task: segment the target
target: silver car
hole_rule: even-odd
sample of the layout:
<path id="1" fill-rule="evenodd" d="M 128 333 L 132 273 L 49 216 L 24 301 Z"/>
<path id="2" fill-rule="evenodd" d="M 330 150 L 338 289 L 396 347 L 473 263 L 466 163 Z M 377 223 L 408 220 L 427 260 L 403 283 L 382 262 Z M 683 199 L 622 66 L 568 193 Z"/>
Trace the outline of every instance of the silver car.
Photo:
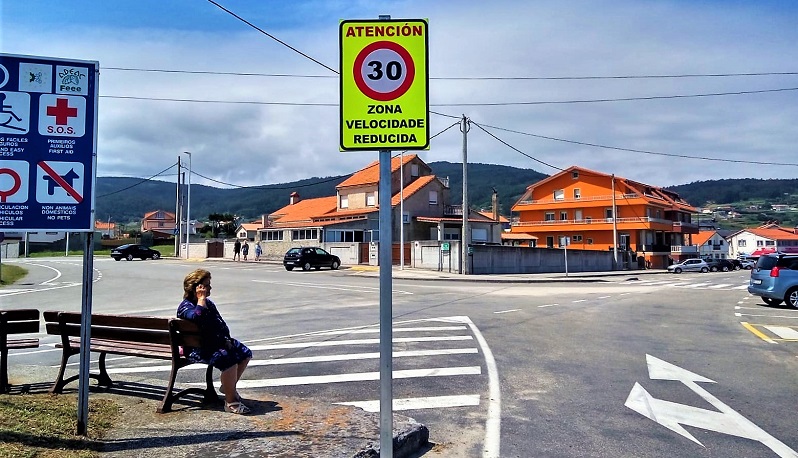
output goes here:
<path id="1" fill-rule="evenodd" d="M 669 266 L 667 271 L 679 274 L 684 271 L 691 271 L 700 272 L 704 273 L 709 271 L 709 266 L 704 260 L 700 259 L 689 259 Z"/>

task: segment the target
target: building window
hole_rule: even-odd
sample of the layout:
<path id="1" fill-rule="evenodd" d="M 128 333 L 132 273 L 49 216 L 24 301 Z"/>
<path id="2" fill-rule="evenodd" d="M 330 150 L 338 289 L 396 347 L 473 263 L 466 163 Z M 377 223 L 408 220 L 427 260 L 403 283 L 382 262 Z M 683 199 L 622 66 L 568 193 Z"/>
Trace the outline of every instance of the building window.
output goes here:
<path id="1" fill-rule="evenodd" d="M 434 191 L 429 191 L 429 204 L 432 205 L 437 205 L 438 203 L 438 195 L 437 191 L 432 190 Z"/>
<path id="2" fill-rule="evenodd" d="M 573 235 L 572 238 L 573 242 L 582 242 L 583 240 L 583 236 L 581 235 Z"/>
<path id="3" fill-rule="evenodd" d="M 318 240 L 318 229 L 301 229 L 299 230 L 292 230 L 292 240 Z"/>
<path id="4" fill-rule="evenodd" d="M 588 238 L 587 240 L 587 244 L 590 245 L 594 244 L 593 243 L 593 239 L 592 238 Z"/>
<path id="5" fill-rule="evenodd" d="M 555 216 L 554 212 L 546 212 L 544 218 L 545 221 L 553 221 L 555 220 Z"/>
<path id="6" fill-rule="evenodd" d="M 743 239 L 739 240 L 738 241 L 737 243 L 738 247 L 746 247 L 746 240 L 741 240 Z"/>
<path id="7" fill-rule="evenodd" d="M 417 164 L 411 164 L 411 177 L 418 177 L 419 175 L 419 165 Z"/>
<path id="8" fill-rule="evenodd" d="M 574 179 L 578 179 L 579 177 L 579 172 L 575 170 L 573 171 L 572 172 L 572 178 Z"/>
<path id="9" fill-rule="evenodd" d="M 564 190 L 560 189 L 554 191 L 554 200 L 564 200 Z"/>
<path id="10" fill-rule="evenodd" d="M 605 209 L 605 218 L 608 219 L 612 219 L 613 217 L 613 210 L 612 208 L 609 208 Z"/>
<path id="11" fill-rule="evenodd" d="M 757 240 L 757 247 L 761 247 L 765 245 L 764 244 L 762 240 Z"/>
<path id="12" fill-rule="evenodd" d="M 348 208 L 348 196 L 346 195 L 341 195 L 340 200 L 340 208 Z"/>
<path id="13" fill-rule="evenodd" d="M 574 199 L 580 199 L 581 197 L 581 189 L 579 188 L 574 188 L 573 191 L 573 195 Z"/>
<path id="14" fill-rule="evenodd" d="M 410 215 L 408 212 L 404 212 L 402 216 L 403 223 L 405 224 L 409 224 L 410 222 Z"/>
<path id="15" fill-rule="evenodd" d="M 368 192 L 370 193 L 366 193 L 366 205 L 369 206 L 376 206 L 376 197 L 374 192 Z"/>
<path id="16" fill-rule="evenodd" d="M 568 219 L 568 216 L 567 211 L 561 211 L 560 214 L 560 220 L 564 220 L 563 221 Z"/>
<path id="17" fill-rule="evenodd" d="M 262 240 L 269 241 L 282 241 L 283 239 L 283 232 L 284 231 L 281 230 L 277 231 L 266 231 L 262 233 Z"/>
<path id="18" fill-rule="evenodd" d="M 766 242 L 765 240 L 765 245 L 768 246 L 775 246 L 775 241 L 771 240 L 767 240 Z"/>

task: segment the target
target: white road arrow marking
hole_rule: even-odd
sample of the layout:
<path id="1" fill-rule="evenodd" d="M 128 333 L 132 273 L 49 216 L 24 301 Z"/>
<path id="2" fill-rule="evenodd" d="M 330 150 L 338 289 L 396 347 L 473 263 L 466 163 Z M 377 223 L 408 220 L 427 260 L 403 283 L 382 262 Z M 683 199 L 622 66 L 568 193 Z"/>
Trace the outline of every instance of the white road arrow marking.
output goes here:
<path id="1" fill-rule="evenodd" d="M 625 406 L 687 438 L 698 444 L 704 446 L 681 425 L 691 426 L 745 438 L 760 442 L 783 458 L 798 458 L 798 453 L 754 424 L 730 407 L 726 405 L 698 385 L 697 382 L 714 383 L 714 381 L 652 356 L 646 354 L 649 376 L 652 380 L 671 380 L 681 382 L 720 411 L 714 411 L 680 404 L 655 398 L 648 393 L 639 383 L 635 383 L 626 401 Z"/>

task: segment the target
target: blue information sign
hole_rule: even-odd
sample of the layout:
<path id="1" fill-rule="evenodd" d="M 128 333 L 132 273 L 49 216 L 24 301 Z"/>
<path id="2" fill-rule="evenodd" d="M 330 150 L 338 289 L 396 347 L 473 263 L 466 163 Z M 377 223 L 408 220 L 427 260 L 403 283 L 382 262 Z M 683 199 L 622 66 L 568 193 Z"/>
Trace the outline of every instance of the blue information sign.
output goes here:
<path id="1" fill-rule="evenodd" d="M 56 58 L 0 54 L 0 231 L 94 231 L 94 192 L 96 176 L 97 107 L 99 63 L 94 61 L 79 61 Z"/>

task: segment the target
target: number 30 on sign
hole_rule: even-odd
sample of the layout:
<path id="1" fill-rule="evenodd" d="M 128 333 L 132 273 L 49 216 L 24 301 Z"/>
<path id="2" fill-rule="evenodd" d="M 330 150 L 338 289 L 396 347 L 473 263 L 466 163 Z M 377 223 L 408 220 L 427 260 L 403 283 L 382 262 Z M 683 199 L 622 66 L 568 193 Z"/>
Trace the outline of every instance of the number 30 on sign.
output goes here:
<path id="1" fill-rule="evenodd" d="M 425 149 L 429 148 L 428 79 L 428 39 L 427 24 L 425 20 L 398 20 L 376 21 L 347 20 L 340 23 L 340 72 L 341 114 L 340 147 L 342 151 L 361 150 Z"/>

